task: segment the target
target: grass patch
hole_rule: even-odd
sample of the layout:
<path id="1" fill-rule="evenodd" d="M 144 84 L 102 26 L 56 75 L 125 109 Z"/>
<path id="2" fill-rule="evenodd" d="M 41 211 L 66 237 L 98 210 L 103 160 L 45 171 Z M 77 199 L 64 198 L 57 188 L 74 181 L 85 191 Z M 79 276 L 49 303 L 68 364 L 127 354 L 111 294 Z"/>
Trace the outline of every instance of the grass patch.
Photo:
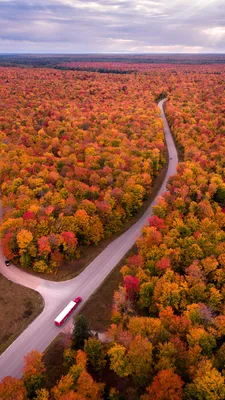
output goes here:
<path id="1" fill-rule="evenodd" d="M 0 354 L 19 336 L 21 332 L 25 330 L 28 325 L 40 314 L 43 309 L 44 304 L 41 295 L 35 291 L 14 283 L 10 281 L 1 275 L 0 276 L 0 324 L 1 328 L 0 333 Z"/>

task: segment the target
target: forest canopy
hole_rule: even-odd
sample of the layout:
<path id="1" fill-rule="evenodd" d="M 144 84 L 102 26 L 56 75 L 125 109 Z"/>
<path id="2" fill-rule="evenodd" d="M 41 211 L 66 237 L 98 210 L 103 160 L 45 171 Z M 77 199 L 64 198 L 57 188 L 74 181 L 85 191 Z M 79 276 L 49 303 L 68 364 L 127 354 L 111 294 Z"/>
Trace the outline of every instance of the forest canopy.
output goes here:
<path id="1" fill-rule="evenodd" d="M 79 256 L 79 246 L 93 244 L 97 245 L 102 238 L 108 237 L 122 228 L 123 224 L 139 210 L 151 191 L 152 181 L 165 162 L 165 150 L 163 130 L 158 108 L 155 102 L 155 94 L 158 90 L 157 82 L 153 83 L 142 75 L 116 76 L 109 74 L 102 76 L 97 73 L 93 73 L 39 69 L 1 68 L 0 73 L 2 103 L 0 107 L 0 175 L 1 195 L 4 212 L 4 219 L 1 230 L 3 252 L 8 259 L 24 267 L 32 268 L 38 272 L 56 272 L 63 260 L 71 260 Z"/>
<path id="2" fill-rule="evenodd" d="M 224 66 L 188 66 L 160 65 L 141 68 L 133 73 L 117 74 L 84 71 L 72 71 L 1 69 L 1 95 L 4 100 L 0 108 L 1 150 L 1 191 L 5 215 L 1 231 L 4 254 L 10 259 L 17 260 L 24 266 L 32 266 L 35 270 L 52 272 L 58 268 L 62 259 L 75 257 L 80 244 L 98 243 L 101 238 L 114 232 L 141 207 L 142 201 L 150 192 L 153 178 L 165 162 L 165 148 L 162 127 L 156 101 L 163 93 L 167 93 L 166 115 L 182 159 L 177 168 L 177 174 L 169 178 L 167 190 L 159 199 L 137 243 L 138 252 L 129 258 L 121 270 L 123 283 L 114 294 L 111 325 L 107 333 L 110 343 L 103 345 L 95 338 L 89 337 L 79 348 L 71 342 L 65 346 L 64 361 L 68 371 L 50 391 L 43 387 L 45 369 L 41 353 L 31 352 L 25 359 L 23 380 L 6 377 L 0 385 L 0 393 L 5 399 L 9 392 L 19 398 L 54 399 L 121 399 L 121 387 L 130 385 L 125 399 L 224 400 L 225 393 L 225 167 Z M 106 368 L 110 369 L 120 390 L 112 386 L 106 379 L 103 384 L 99 378 Z M 102 67 L 96 63 L 93 68 Z"/>

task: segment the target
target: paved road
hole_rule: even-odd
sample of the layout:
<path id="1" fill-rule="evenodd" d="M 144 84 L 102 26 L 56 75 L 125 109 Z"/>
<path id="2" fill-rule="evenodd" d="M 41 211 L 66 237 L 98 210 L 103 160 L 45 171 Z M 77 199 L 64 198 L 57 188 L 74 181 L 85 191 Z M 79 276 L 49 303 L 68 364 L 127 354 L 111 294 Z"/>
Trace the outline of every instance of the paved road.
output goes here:
<path id="1" fill-rule="evenodd" d="M 4 256 L 0 253 L 0 269 L 1 273 L 14 282 L 19 283 L 36 290 L 43 296 L 45 303 L 44 310 L 0 357 L 0 380 L 7 375 L 20 378 L 22 374 L 23 358 L 30 350 L 35 349 L 42 352 L 58 334 L 62 328 L 56 327 L 53 322 L 55 318 L 68 302 L 76 296 L 81 296 L 84 303 L 98 287 L 110 272 L 124 256 L 130 248 L 134 245 L 137 238 L 140 235 L 142 227 L 147 224 L 148 219 L 152 212 L 152 206 L 156 204 L 156 198 L 139 220 L 128 230 L 106 247 L 89 265 L 80 275 L 71 280 L 63 282 L 55 282 L 47 281 L 31 275 L 12 266 L 6 267 L 4 263 Z M 162 107 L 165 100 L 161 100 L 159 105 L 164 126 L 164 130 L 169 154 L 169 163 L 166 176 L 157 196 L 166 191 L 166 185 L 169 177 L 175 174 L 178 161 L 177 153 L 165 116 Z M 64 324 L 64 330 L 68 323 Z M 75 313 L 79 311 L 79 306 Z"/>

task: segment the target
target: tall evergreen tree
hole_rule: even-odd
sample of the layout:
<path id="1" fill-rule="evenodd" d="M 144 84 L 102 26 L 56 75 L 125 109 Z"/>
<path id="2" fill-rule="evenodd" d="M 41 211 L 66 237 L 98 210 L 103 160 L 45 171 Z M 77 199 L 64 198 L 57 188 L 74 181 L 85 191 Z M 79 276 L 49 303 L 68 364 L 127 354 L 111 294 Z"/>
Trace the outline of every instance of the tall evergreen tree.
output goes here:
<path id="1" fill-rule="evenodd" d="M 85 316 L 81 314 L 74 320 L 74 325 L 72 335 L 72 339 L 71 337 L 72 343 L 72 348 L 77 349 L 83 349 L 85 340 L 86 340 L 91 336 L 91 332 L 88 325 L 88 322 Z"/>

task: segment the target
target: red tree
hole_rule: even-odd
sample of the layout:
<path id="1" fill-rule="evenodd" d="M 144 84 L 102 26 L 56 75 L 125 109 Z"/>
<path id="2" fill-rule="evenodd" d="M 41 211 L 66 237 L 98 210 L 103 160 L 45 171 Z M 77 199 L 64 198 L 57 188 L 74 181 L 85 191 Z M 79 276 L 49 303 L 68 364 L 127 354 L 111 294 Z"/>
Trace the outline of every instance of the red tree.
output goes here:
<path id="1" fill-rule="evenodd" d="M 139 280 L 137 277 L 129 275 L 128 275 L 124 277 L 124 285 L 126 292 L 127 298 L 131 300 L 133 299 L 135 294 L 139 292 L 140 288 L 139 284 Z"/>

